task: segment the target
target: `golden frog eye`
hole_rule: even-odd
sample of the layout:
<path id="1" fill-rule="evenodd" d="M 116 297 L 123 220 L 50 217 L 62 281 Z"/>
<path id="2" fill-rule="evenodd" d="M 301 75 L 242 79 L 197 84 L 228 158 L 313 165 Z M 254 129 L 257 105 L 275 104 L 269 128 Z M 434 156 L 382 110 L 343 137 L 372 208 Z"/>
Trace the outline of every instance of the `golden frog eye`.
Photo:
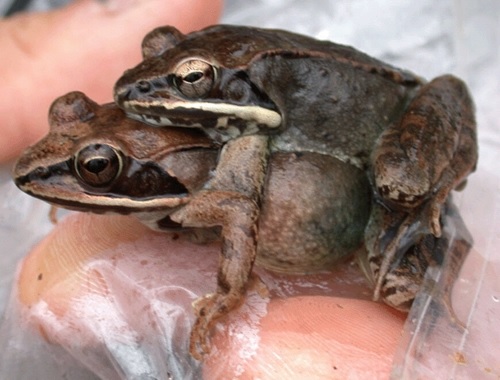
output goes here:
<path id="1" fill-rule="evenodd" d="M 175 71 L 176 85 L 180 92 L 185 96 L 193 99 L 205 97 L 212 89 L 215 79 L 215 68 L 207 62 L 199 59 L 195 59 L 186 61 L 179 65 Z"/>
<path id="2" fill-rule="evenodd" d="M 88 185 L 95 187 L 102 187 L 109 184 L 121 174 L 123 167 L 123 161 L 120 153 L 114 148 L 105 144 L 93 144 L 87 146 L 79 151 L 75 156 L 74 161 L 74 168 L 79 178 Z"/>

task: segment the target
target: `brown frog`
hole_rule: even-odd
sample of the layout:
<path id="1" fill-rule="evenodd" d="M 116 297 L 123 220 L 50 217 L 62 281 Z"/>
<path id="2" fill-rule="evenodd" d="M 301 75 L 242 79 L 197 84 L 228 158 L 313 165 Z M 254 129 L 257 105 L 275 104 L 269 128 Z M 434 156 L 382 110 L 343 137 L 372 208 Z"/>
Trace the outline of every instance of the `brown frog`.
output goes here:
<path id="1" fill-rule="evenodd" d="M 369 253 L 369 274 L 375 281 L 375 299 L 382 298 L 396 308 L 407 309 L 416 292 L 400 291 L 409 288 L 400 282 L 407 277 L 398 274 L 398 265 L 410 246 L 426 246 L 425 239 L 438 238 L 442 235 L 441 213 L 451 190 L 461 188 L 477 162 L 477 143 L 473 104 L 464 83 L 449 74 L 427 82 L 411 73 L 393 67 L 352 48 L 284 31 L 238 26 L 218 25 L 185 35 L 171 27 L 158 28 L 145 37 L 142 48 L 144 60 L 137 66 L 125 72 L 115 85 L 115 101 L 132 117 L 155 126 L 173 125 L 203 130 L 212 140 L 225 143 L 213 177 L 174 218 L 178 223 L 199 227 L 222 226 L 223 257 L 251 258 L 255 256 L 255 234 L 268 158 L 275 152 L 314 153 L 332 157 L 365 172 L 373 190 L 373 209 L 366 233 L 366 240 Z M 225 310 L 233 308 L 248 276 L 239 270 L 239 274 L 220 280 L 217 293 L 206 300 L 198 314 L 204 316 L 207 326 Z"/>
<path id="2" fill-rule="evenodd" d="M 222 145 L 211 140 L 201 130 L 177 128 L 152 128 L 126 117 L 123 111 L 113 104 L 100 106 L 79 92 L 72 92 L 56 100 L 49 111 L 50 131 L 45 138 L 25 151 L 15 166 L 14 177 L 18 187 L 29 194 L 65 208 L 96 213 L 112 213 L 131 214 L 153 229 L 165 231 L 189 231 L 183 226 L 173 221 L 174 217 L 203 189 L 217 163 Z M 256 249 L 257 263 L 271 270 L 300 273 L 323 270 L 340 258 L 362 248 L 364 231 L 370 213 L 371 195 L 368 181 L 364 172 L 331 156 L 311 152 L 297 153 L 276 151 L 269 156 L 257 224 L 258 232 Z M 218 293 L 226 278 L 232 281 L 231 276 L 244 277 L 251 270 L 253 258 L 228 257 L 223 260 L 218 275 Z M 204 344 L 208 328 L 203 315 L 199 315 L 193 334 L 191 352 L 199 358 L 199 343 Z M 197 229 L 190 232 L 197 239 L 212 239 L 219 229 Z M 244 297 L 246 281 L 239 290 L 239 301 Z"/>

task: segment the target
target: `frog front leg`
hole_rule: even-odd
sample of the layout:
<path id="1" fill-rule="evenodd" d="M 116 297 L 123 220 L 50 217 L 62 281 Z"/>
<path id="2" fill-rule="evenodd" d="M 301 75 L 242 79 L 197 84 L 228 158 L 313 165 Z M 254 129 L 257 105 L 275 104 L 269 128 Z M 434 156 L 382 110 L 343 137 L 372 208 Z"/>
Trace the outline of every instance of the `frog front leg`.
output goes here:
<path id="1" fill-rule="evenodd" d="M 259 205 L 267 162 L 268 138 L 264 136 L 246 136 L 228 142 L 223 148 L 216 171 L 204 190 L 194 196 L 189 203 L 171 215 L 172 219 L 187 227 L 221 227 L 222 246 L 217 277 L 217 288 L 215 293 L 209 294 L 197 300 L 194 305 L 197 316 L 191 335 L 190 346 L 191 355 L 198 359 L 210 351 L 208 340 L 210 329 L 217 320 L 238 306 L 243 300 L 256 254 L 257 236 L 257 223 L 260 209 Z"/>
<path id="2" fill-rule="evenodd" d="M 477 158 L 477 144 L 473 102 L 464 83 L 451 75 L 446 75 L 437 78 L 422 87 L 410 103 L 401 121 L 385 130 L 378 140 L 372 155 L 372 173 L 376 191 L 382 203 L 393 209 L 406 211 L 422 209 L 421 222 L 426 227 L 438 238 L 441 233 L 439 218 L 441 205 L 445 202 L 451 190 L 458 187 L 465 182 L 467 175 L 475 169 Z M 424 203 L 427 207 L 421 208 Z"/>

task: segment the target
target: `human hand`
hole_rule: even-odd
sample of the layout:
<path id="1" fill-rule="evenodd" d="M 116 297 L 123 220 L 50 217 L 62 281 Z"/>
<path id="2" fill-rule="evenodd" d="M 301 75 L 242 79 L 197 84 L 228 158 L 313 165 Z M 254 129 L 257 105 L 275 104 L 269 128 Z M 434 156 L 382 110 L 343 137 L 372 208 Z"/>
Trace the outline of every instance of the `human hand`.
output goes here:
<path id="1" fill-rule="evenodd" d="M 106 1 L 78 0 L 63 8 L 46 13 L 21 14 L 0 21 L 0 71 L 2 75 L 2 92 L 0 96 L 0 113 L 2 117 L 2 132 L 0 138 L 0 162 L 15 157 L 27 146 L 35 142 L 48 131 L 47 114 L 50 105 L 55 98 L 71 91 L 80 90 L 99 103 L 111 101 L 113 84 L 125 70 L 137 64 L 141 58 L 140 46 L 143 36 L 157 26 L 173 24 L 184 32 L 198 29 L 217 22 L 222 6 L 222 0 L 170 0 L 167 5 L 163 0 L 114 0 Z"/>
<path id="2" fill-rule="evenodd" d="M 78 213 L 63 220 L 55 229 L 24 261 L 18 280 L 18 293 L 24 310 L 34 326 L 50 342 L 62 346 L 84 362 L 89 351 L 108 357 L 117 354 L 110 351 L 110 340 L 125 341 L 131 337 L 140 337 L 141 347 L 158 347 L 166 357 L 169 345 L 183 339 L 177 352 L 183 362 L 191 325 L 194 315 L 190 304 L 195 298 L 215 289 L 218 245 L 194 245 L 182 238 L 174 239 L 170 235 L 151 231 L 131 217 L 101 216 Z M 296 296 L 287 298 L 272 296 L 270 300 L 257 286 L 251 287 L 246 303 L 238 310 L 233 312 L 214 331 L 212 353 L 205 358 L 203 368 L 204 378 L 233 378 L 238 371 L 245 378 L 273 379 L 277 378 L 300 379 L 359 378 L 388 379 L 395 349 L 402 330 L 404 315 L 384 305 L 367 300 L 369 289 L 351 276 L 357 275 L 346 263 L 338 271 L 313 278 L 276 276 L 260 271 L 265 284 L 272 291 L 280 287 Z M 176 325 L 174 335 L 168 336 L 172 324 Z M 106 314 L 98 314 L 93 310 L 105 310 Z M 158 339 L 158 334 L 164 334 L 163 339 Z M 343 293 L 343 298 L 333 297 Z"/>

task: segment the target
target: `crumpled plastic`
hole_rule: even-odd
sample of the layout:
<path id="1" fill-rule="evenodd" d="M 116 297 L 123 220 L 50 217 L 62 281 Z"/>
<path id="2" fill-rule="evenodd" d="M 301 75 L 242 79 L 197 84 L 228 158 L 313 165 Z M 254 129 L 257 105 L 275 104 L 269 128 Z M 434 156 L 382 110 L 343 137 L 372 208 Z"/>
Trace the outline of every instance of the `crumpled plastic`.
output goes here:
<path id="1" fill-rule="evenodd" d="M 188 341 L 194 317 L 192 302 L 215 287 L 215 277 L 220 246 L 217 242 L 203 245 L 192 243 L 186 236 L 152 232 L 133 218 L 118 216 L 104 217 L 84 214 L 84 223 L 79 225 L 83 235 L 92 231 L 93 241 L 88 243 L 84 237 L 67 236 L 68 240 L 87 246 L 76 258 L 72 251 L 59 251 L 55 249 L 41 256 L 36 250 L 24 259 L 16 277 L 17 283 L 0 330 L 0 340 L 8 342 L 9 349 L 1 353 L 3 374 L 18 375 L 18 360 L 29 357 L 30 368 L 22 371 L 23 378 L 46 371 L 47 375 L 38 378 L 62 378 L 70 371 L 74 371 L 71 378 L 87 378 L 91 374 L 103 379 L 201 379 L 202 366 L 188 353 Z M 237 353 L 233 361 L 228 358 L 223 369 L 226 374 L 230 369 L 236 376 L 240 371 L 241 362 L 251 358 L 259 347 L 259 321 L 266 315 L 270 297 L 280 298 L 309 295 L 330 296 L 334 287 L 337 296 L 371 299 L 371 290 L 352 260 L 339 264 L 335 271 L 301 276 L 271 274 L 263 270 L 257 270 L 244 304 L 219 327 L 232 336 L 231 343 Z M 61 222 L 59 229 L 76 222 L 76 215 L 70 215 Z M 106 221 L 111 221 L 113 228 L 100 235 L 95 235 Z M 115 234 L 124 236 L 119 244 L 108 243 Z M 208 378 L 221 378 L 215 369 Z M 61 238 L 50 234 L 46 241 Z M 201 267 L 192 263 L 204 262 Z M 213 355 L 217 356 L 216 346 Z"/>
<path id="2" fill-rule="evenodd" d="M 321 38 L 352 45 L 369 54 L 428 78 L 448 72 L 455 73 L 468 83 L 476 103 L 480 152 L 479 166 L 463 192 L 455 194 L 454 199 L 474 240 L 474 245 L 455 284 L 452 301 L 456 319 L 436 318 L 436 308 L 441 308 L 439 288 L 447 272 L 428 272 L 427 282 L 409 314 L 393 365 L 392 378 L 483 378 L 488 375 L 499 377 L 500 369 L 494 348 L 500 340 L 500 330 L 496 323 L 500 315 L 500 285 L 497 280 L 500 269 L 500 259 L 497 248 L 500 243 L 500 173 L 497 167 L 500 157 L 499 97 L 500 91 L 500 66 L 498 48 L 500 4 L 494 0 L 466 1 L 401 1 L 396 4 L 387 0 L 323 1 L 274 1 L 250 2 L 228 1 L 222 22 L 289 29 Z M 200 378 L 201 366 L 186 355 L 183 343 L 193 318 L 191 301 L 214 287 L 215 262 L 201 274 L 199 284 L 183 284 L 181 271 L 160 289 L 148 289 L 148 278 L 132 278 L 126 268 L 136 265 L 179 266 L 180 262 L 168 263 L 179 256 L 189 257 L 189 253 L 171 255 L 147 249 L 147 242 L 136 242 L 150 257 L 149 263 L 133 262 L 134 256 L 123 258 L 118 271 L 105 260 L 92 260 L 84 270 L 98 273 L 99 283 L 116 296 L 108 300 L 98 291 L 79 299 L 72 310 L 73 317 L 81 321 L 95 321 L 87 329 L 91 334 L 78 343 L 67 341 L 68 337 L 78 337 L 79 327 L 62 320 L 42 302 L 31 307 L 29 318 L 19 301 L 19 291 L 13 283 L 16 264 L 50 228 L 46 215 L 49 207 L 20 193 L 10 181 L 8 166 L 0 174 L 0 234 L 3 254 L 0 258 L 0 311 L 6 310 L 0 326 L 0 378 L 76 379 L 169 378 Z M 266 313 L 267 298 L 254 289 L 250 293 L 247 309 L 239 310 L 233 320 L 253 318 L 244 330 L 233 330 L 251 349 L 257 342 L 249 326 L 257 326 L 259 317 Z M 287 280 L 277 285 L 267 282 L 267 286 L 284 296 L 293 294 L 296 288 L 314 288 L 314 295 L 326 292 L 315 278 L 307 280 Z M 142 307 L 156 326 L 144 326 L 145 317 L 126 313 Z M 346 287 L 364 287 L 363 283 L 345 280 Z M 96 350 L 95 339 L 105 336 L 105 343 Z M 100 319 L 104 314 L 111 319 Z"/>

